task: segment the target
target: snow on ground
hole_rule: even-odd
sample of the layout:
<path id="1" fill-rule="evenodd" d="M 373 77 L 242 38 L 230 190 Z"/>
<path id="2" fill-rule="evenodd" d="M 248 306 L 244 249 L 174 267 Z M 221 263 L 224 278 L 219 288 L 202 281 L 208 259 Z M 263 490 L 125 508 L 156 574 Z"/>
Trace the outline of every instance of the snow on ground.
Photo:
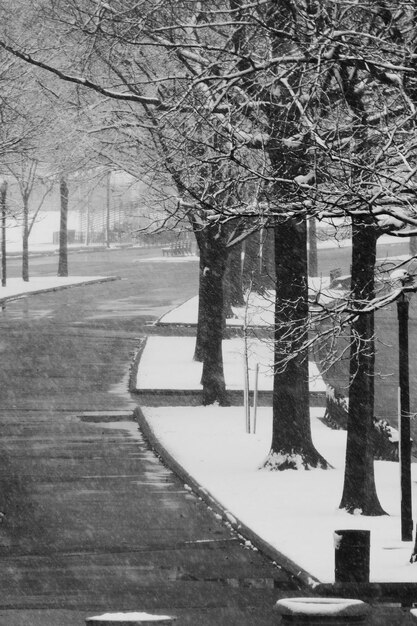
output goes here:
<path id="1" fill-rule="evenodd" d="M 317 249 L 342 248 L 351 247 L 351 238 L 349 237 L 342 239 L 337 240 L 337 239 L 331 237 L 323 240 L 317 239 Z M 398 237 L 390 235 L 382 235 L 378 240 L 378 245 L 398 244 Z M 402 243 L 409 242 L 409 238 L 401 238 Z"/>
<path id="2" fill-rule="evenodd" d="M 107 620 L 109 624 L 115 622 L 123 622 L 123 624 L 131 622 L 134 624 L 142 623 L 146 623 L 154 621 L 157 622 L 161 622 L 165 619 L 166 620 L 171 620 L 170 616 L 162 615 L 158 615 L 140 612 L 129 612 L 127 613 L 108 613 L 98 616 L 88 618 L 88 623 L 96 621 L 100 622 L 104 622 Z"/>
<path id="3" fill-rule="evenodd" d="M 248 297 L 248 306 L 236 307 L 232 307 L 234 317 L 226 320 L 227 326 L 272 327 L 274 319 L 274 291 L 267 291 L 263 296 L 256 293 L 250 293 Z M 158 322 L 162 324 L 179 324 L 192 325 L 196 323 L 198 310 L 198 296 L 194 296 L 179 306 L 165 314 Z M 309 293 L 313 297 L 320 293 L 320 301 L 323 305 L 327 303 L 332 302 L 344 295 L 342 291 L 328 288 L 330 281 L 329 277 L 315 277 L 309 279 Z"/>
<path id="4" fill-rule="evenodd" d="M 273 292 L 269 292 L 263 297 L 258 294 L 249 294 L 250 309 L 246 310 L 246 307 L 232 307 L 235 318 L 230 318 L 226 320 L 227 326 L 241 326 L 245 323 L 249 326 L 267 327 L 272 325 L 274 312 Z M 198 309 L 198 296 L 195 296 L 174 309 L 165 314 L 158 322 L 162 324 L 180 324 L 191 325 L 196 324 Z"/>
<path id="5" fill-rule="evenodd" d="M 192 255 L 185 256 L 161 256 L 142 258 L 135 259 L 133 262 L 136 263 L 163 262 L 177 263 L 194 262 L 198 261 L 198 256 Z"/>
<path id="6" fill-rule="evenodd" d="M 20 278 L 8 278 L 7 283 L 5 287 L 0 286 L 0 299 L 16 297 L 30 293 L 34 293 L 59 288 L 103 280 L 105 279 L 100 276 L 77 276 L 63 277 L 50 276 L 46 277 L 38 277 L 30 278 L 29 282 L 25 282 Z"/>
<path id="7" fill-rule="evenodd" d="M 201 390 L 200 382 L 203 364 L 193 361 L 193 355 L 195 344 L 195 337 L 171 337 L 149 336 L 140 361 L 137 376 L 137 389 L 150 389 Z M 251 388 L 253 389 L 255 365 L 259 363 L 259 379 L 258 386 L 259 390 L 272 390 L 272 342 L 253 339 L 248 339 L 248 350 Z M 233 390 L 243 389 L 244 383 L 244 363 L 243 359 L 244 343 L 243 337 L 223 340 L 223 354 L 225 378 L 227 382 L 227 388 Z M 310 390 L 325 392 L 325 386 L 315 363 L 309 362 L 310 376 Z"/>
<path id="8" fill-rule="evenodd" d="M 303 569 L 323 582 L 334 582 L 334 530 L 347 529 L 369 529 L 371 533 L 371 582 L 417 581 L 417 564 L 409 564 L 413 544 L 400 542 L 400 491 L 398 463 L 377 461 L 375 465 L 377 488 L 381 503 L 389 515 L 381 517 L 352 516 L 338 509 L 342 491 L 346 433 L 329 429 L 318 419 L 325 410 L 321 408 L 311 408 L 313 440 L 317 448 L 335 468 L 330 470 L 323 470 L 271 472 L 260 468 L 269 450 L 272 425 L 271 408 L 258 408 L 257 434 L 246 434 L 245 429 L 245 416 L 243 407 L 212 407 L 168 407 L 142 408 L 158 439 L 186 470 L 221 503 L 224 508 Z M 413 478 L 414 500 L 417 501 L 416 468 L 413 464 Z"/>
<path id="9" fill-rule="evenodd" d="M 141 407 L 158 439 L 196 481 L 213 495 L 230 514 L 252 529 L 257 534 L 311 575 L 324 582 L 334 582 L 334 530 L 366 529 L 371 531 L 371 582 L 417 582 L 417 564 L 408 563 L 414 546 L 412 542 L 401 542 L 399 464 L 392 462 L 375 462 L 377 490 L 382 505 L 388 515 L 380 517 L 351 516 L 338 508 L 342 494 L 346 438 L 346 432 L 330 430 L 321 420 L 325 408 L 311 408 L 311 417 L 313 440 L 318 450 L 334 467 L 330 470 L 322 470 L 273 472 L 260 468 L 269 451 L 272 428 L 272 409 L 264 406 L 258 409 L 256 434 L 246 434 L 244 407 Z M 142 389 L 200 389 L 201 365 L 192 361 L 195 338 L 150 336 L 139 366 L 137 386 Z M 224 340 L 224 355 L 226 386 L 230 389 L 241 389 L 243 385 L 243 338 Z M 272 381 L 270 370 L 271 349 L 267 342 L 250 339 L 249 344 L 251 370 L 258 361 L 261 365 L 259 389 L 270 389 Z M 196 314 L 195 298 L 162 319 L 177 323 L 195 323 Z M 310 390 L 324 390 L 325 386 L 314 364 L 310 364 Z M 413 499 L 417 503 L 417 467 L 413 463 Z"/>

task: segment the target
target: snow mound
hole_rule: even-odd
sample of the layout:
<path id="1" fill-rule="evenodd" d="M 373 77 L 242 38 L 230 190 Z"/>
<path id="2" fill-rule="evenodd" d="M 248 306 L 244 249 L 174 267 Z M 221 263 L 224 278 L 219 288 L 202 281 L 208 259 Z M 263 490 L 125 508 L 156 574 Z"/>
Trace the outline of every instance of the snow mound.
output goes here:
<path id="1" fill-rule="evenodd" d="M 100 616 L 91 617 L 87 619 L 86 624 L 95 622 L 112 624 L 113 623 L 129 623 L 136 624 L 153 622 L 166 623 L 170 623 L 174 618 L 162 615 L 156 615 L 140 612 L 131 612 L 127 613 L 107 613 Z"/>

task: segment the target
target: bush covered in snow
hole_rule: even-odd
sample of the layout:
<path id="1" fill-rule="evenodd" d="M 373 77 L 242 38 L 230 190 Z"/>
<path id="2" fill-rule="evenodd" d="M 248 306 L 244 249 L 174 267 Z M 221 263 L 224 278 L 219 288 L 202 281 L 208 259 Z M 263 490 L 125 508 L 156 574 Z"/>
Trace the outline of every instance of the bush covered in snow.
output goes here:
<path id="1" fill-rule="evenodd" d="M 398 431 L 389 425 L 387 421 L 374 418 L 373 444 L 374 446 L 374 458 L 377 460 L 394 461 L 398 461 Z M 333 429 L 347 429 L 348 409 L 348 399 L 332 386 L 327 385 L 326 392 L 326 408 L 323 420 L 326 425 Z"/>

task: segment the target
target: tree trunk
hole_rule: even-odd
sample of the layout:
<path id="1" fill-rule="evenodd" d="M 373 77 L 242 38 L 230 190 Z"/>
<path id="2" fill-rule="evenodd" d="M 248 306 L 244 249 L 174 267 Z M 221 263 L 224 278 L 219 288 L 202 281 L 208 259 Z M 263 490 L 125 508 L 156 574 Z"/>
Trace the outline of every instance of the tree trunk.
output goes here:
<path id="1" fill-rule="evenodd" d="M 262 263 L 261 270 L 263 277 L 263 283 L 266 289 L 275 289 L 275 269 L 274 264 L 275 260 L 274 247 L 274 230 L 270 228 L 264 228 L 260 231 L 261 241 L 261 257 Z"/>
<path id="2" fill-rule="evenodd" d="M 68 277 L 68 241 L 67 230 L 68 208 L 68 186 L 66 181 L 63 177 L 60 181 L 60 222 L 59 245 L 59 252 L 58 275 L 60 277 Z"/>
<path id="3" fill-rule="evenodd" d="M 22 277 L 23 281 L 28 282 L 29 280 L 29 214 L 28 199 L 25 194 L 23 197 L 23 222 L 22 245 Z"/>
<path id="4" fill-rule="evenodd" d="M 206 297 L 204 291 L 206 284 L 202 279 L 205 263 L 203 256 L 204 256 L 204 251 L 200 250 L 199 261 L 199 281 L 198 304 L 198 314 L 196 336 L 196 341 L 194 355 L 194 360 L 198 362 L 203 362 L 204 358 L 204 336 L 206 332 L 207 320 L 207 314 L 205 306 Z"/>
<path id="5" fill-rule="evenodd" d="M 232 306 L 239 307 L 243 307 L 245 302 L 244 300 L 242 280 L 242 264 L 241 260 L 242 248 L 242 244 L 238 243 L 231 248 L 228 254 L 224 284 L 224 296 L 225 300 L 224 304 L 225 312 L 225 317 L 229 318 L 233 316 Z"/>
<path id="6" fill-rule="evenodd" d="M 265 266 L 263 260 L 264 234 L 262 230 L 257 231 L 250 235 L 245 239 L 245 251 L 243 269 L 243 282 L 245 289 L 250 285 L 253 291 L 262 295 L 270 285 L 271 287 L 271 282 L 270 278 L 265 271 Z"/>
<path id="7" fill-rule="evenodd" d="M 328 464 L 315 448 L 312 442 L 309 405 L 309 382 L 308 353 L 302 346 L 308 335 L 307 264 L 307 237 L 305 221 L 285 220 L 275 226 L 275 261 L 276 283 L 275 324 L 275 365 L 273 395 L 273 429 L 271 449 L 264 466 L 276 470 L 293 469 L 327 468 Z"/>
<path id="8" fill-rule="evenodd" d="M 311 217 L 308 222 L 308 240 L 309 244 L 308 265 L 308 276 L 314 277 L 318 276 L 318 266 L 317 243 L 317 234 L 316 221 L 315 217 Z"/>
<path id="9" fill-rule="evenodd" d="M 226 256 L 227 252 L 217 227 L 207 227 L 198 233 L 197 237 L 200 253 L 199 300 L 199 309 L 196 348 L 194 356 L 195 360 L 203 361 L 203 367 L 201 383 L 203 387 L 203 404 L 207 405 L 216 402 L 223 406 L 228 404 L 223 367 L 222 346 L 224 323 L 224 307 L 223 282 L 226 265 Z"/>
<path id="10" fill-rule="evenodd" d="M 348 415 L 346 459 L 343 492 L 340 507 L 350 513 L 375 516 L 384 514 L 376 493 L 374 473 L 373 431 L 374 405 L 374 365 L 375 357 L 374 334 L 374 313 L 369 313 L 357 316 L 351 327 L 350 370 L 349 409 Z M 352 294 L 356 305 L 360 308 L 374 297 L 374 272 L 376 253 L 377 231 L 375 225 L 365 220 L 354 219 L 352 226 Z"/>
<path id="11" fill-rule="evenodd" d="M 412 236 L 409 240 L 409 252 L 411 256 L 416 256 L 417 254 L 417 238 L 416 236 Z"/>

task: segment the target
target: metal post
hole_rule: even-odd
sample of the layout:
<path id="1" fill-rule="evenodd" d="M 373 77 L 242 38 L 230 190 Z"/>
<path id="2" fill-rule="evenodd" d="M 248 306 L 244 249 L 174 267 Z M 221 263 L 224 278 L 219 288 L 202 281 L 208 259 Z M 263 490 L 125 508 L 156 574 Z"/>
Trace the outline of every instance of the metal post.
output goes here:
<path id="1" fill-rule="evenodd" d="M 108 172 L 106 180 L 106 204 L 105 211 L 106 209 L 105 222 L 105 244 L 108 249 L 110 246 L 110 216 L 111 194 L 111 174 L 112 173 Z"/>
<path id="2" fill-rule="evenodd" d="M 409 381 L 409 357 L 408 334 L 409 302 L 406 296 L 403 293 L 397 301 L 397 309 L 399 328 L 399 375 L 400 397 L 400 459 L 401 505 L 401 541 L 412 541 L 413 537 L 412 503 L 411 486 L 411 461 L 410 416 Z"/>
<path id="3" fill-rule="evenodd" d="M 7 182 L 4 180 L 0 187 L 0 193 L 1 215 L 1 227 L 2 237 L 1 241 L 2 263 L 2 277 L 1 281 L 2 287 L 5 287 L 7 282 L 6 250 L 6 204 Z"/>
<path id="4" fill-rule="evenodd" d="M 245 423 L 246 433 L 250 433 L 250 416 L 249 393 L 249 380 L 248 361 L 247 348 L 247 344 L 245 344 L 244 356 L 243 361 L 243 365 L 244 373 L 243 371 L 244 379 L 244 401 L 245 419 Z"/>
<path id="5" fill-rule="evenodd" d="M 258 393 L 259 371 L 259 363 L 256 363 L 255 372 L 254 388 L 253 405 L 253 433 L 256 434 L 257 420 L 258 398 Z"/>

